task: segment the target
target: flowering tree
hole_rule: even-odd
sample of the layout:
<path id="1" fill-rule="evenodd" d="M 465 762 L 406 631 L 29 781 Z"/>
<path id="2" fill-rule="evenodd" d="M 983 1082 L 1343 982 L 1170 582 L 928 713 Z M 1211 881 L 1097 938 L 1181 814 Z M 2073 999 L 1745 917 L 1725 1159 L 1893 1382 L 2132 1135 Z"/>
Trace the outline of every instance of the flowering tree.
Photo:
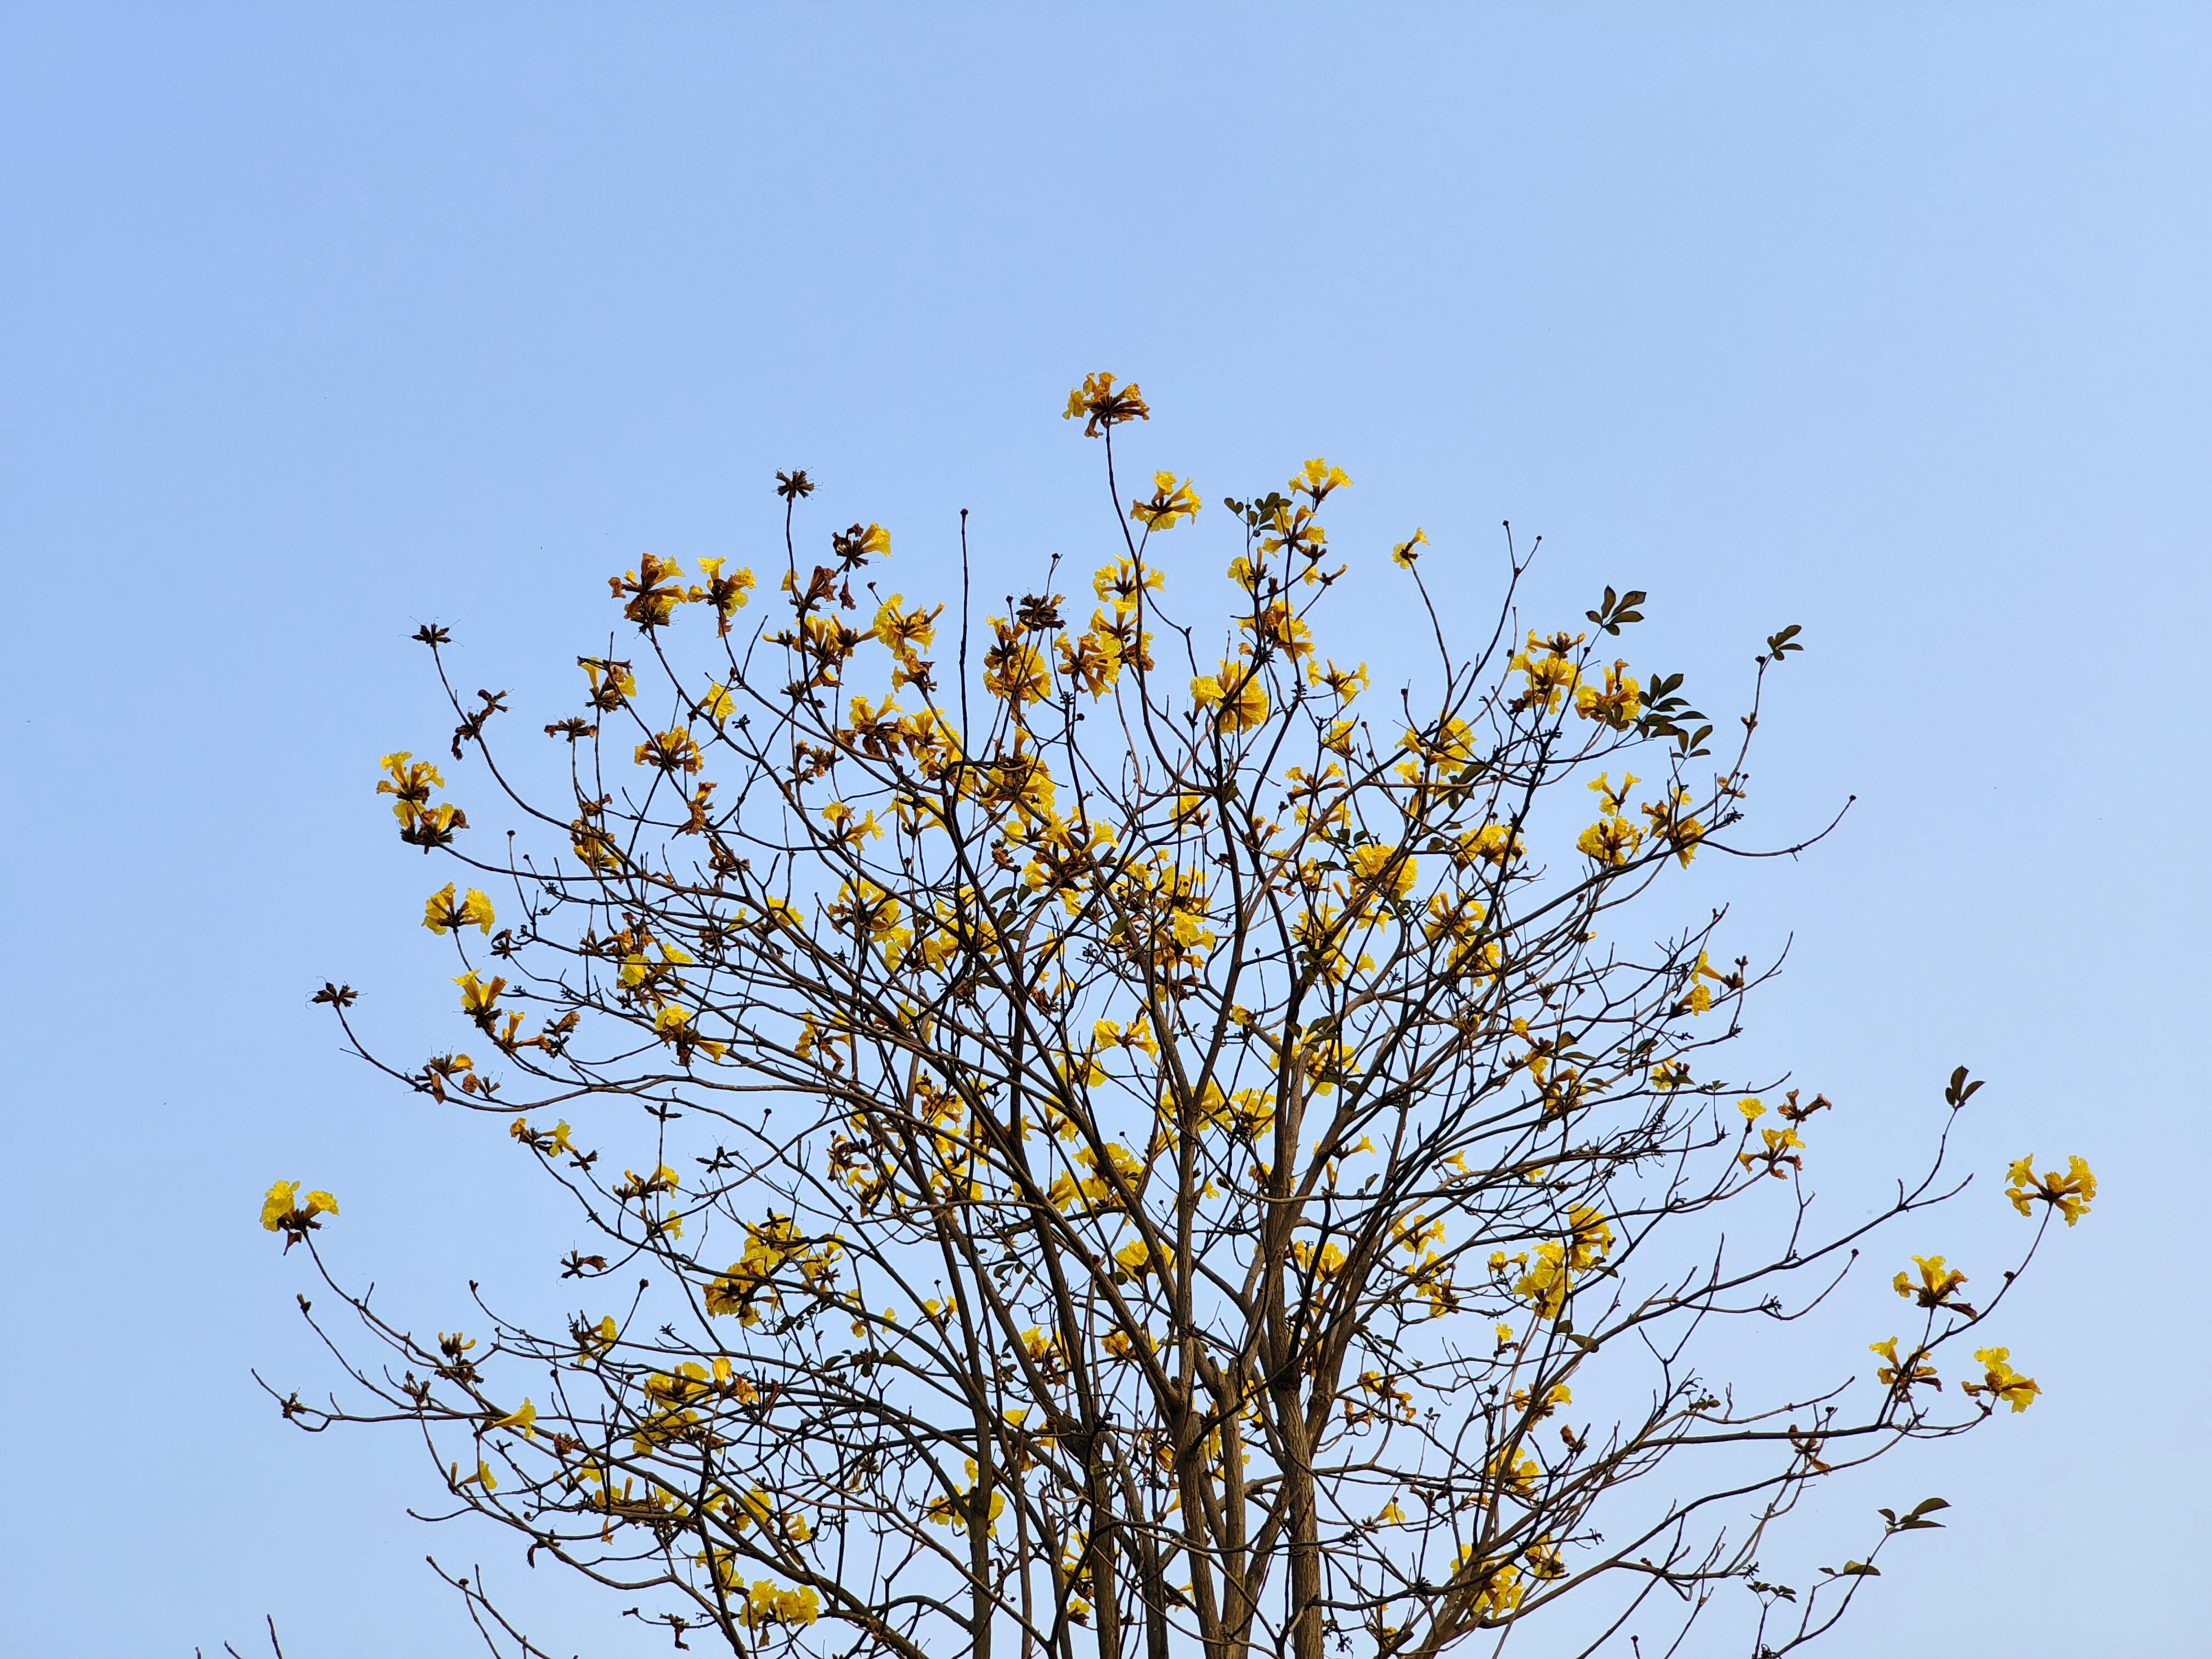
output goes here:
<path id="1" fill-rule="evenodd" d="M 1419 530 L 1391 552 L 1435 657 L 1377 708 L 1368 668 L 1325 656 L 1315 632 L 1340 578 L 1320 518 L 1347 476 L 1313 459 L 1280 491 L 1223 502 L 1237 606 L 1219 644 L 1176 617 L 1155 541 L 1200 514 L 1194 486 L 1164 471 L 1121 516 L 1114 440 L 1150 413 L 1136 386 L 1091 375 L 1066 410 L 1103 449 L 1120 538 L 1079 604 L 1044 586 L 975 624 L 960 610 L 876 591 L 890 538 L 872 522 L 834 533 L 821 564 L 797 551 L 805 473 L 780 474 L 786 556 L 767 623 L 744 629 L 754 573 L 647 556 L 611 584 L 635 648 L 580 659 L 583 701 L 529 739 L 566 745 L 568 786 L 536 799 L 495 740 L 506 694 L 458 694 L 452 756 L 473 758 L 519 832 L 482 851 L 436 764 L 393 753 L 379 783 L 407 846 L 459 862 L 422 919 L 456 943 L 470 1048 L 406 1066 L 378 1056 L 341 985 L 320 992 L 363 1059 L 444 1105 L 492 1115 L 572 1209 L 579 1311 L 552 1328 L 493 1307 L 427 1340 L 346 1286 L 320 1242 L 336 1200 L 278 1182 L 261 1218 L 308 1254 L 349 1315 L 328 1337 L 350 1381 L 321 1406 L 278 1395 L 293 1421 L 412 1424 L 454 1501 L 639 1604 L 635 1615 L 731 1649 L 901 1655 L 1438 1654 L 1526 1620 L 1555 1619 L 1567 1652 L 1686 1627 L 1731 1579 L 1756 1654 L 1785 1653 L 1835 1623 L 1892 1534 L 1932 1525 L 1940 1499 L 1887 1516 L 1865 1556 L 1795 1586 L 1759 1576 L 1777 1526 L 1823 1475 L 2028 1406 L 2038 1388 L 1979 1334 L 2014 1279 L 1973 1305 L 1941 1256 L 1896 1279 L 1911 1315 L 1859 1381 L 1832 1364 L 1799 1389 L 1751 1398 L 1726 1365 L 1829 1291 L 1876 1231 L 1958 1193 L 1936 1125 L 1924 1164 L 1870 1220 L 1820 1234 L 1802 1171 L 1823 1097 L 1712 1074 L 1765 969 L 1716 957 L 1719 920 L 1658 932 L 1635 915 L 1692 858 L 1735 853 L 1763 682 L 1798 647 L 1794 626 L 1769 637 L 1729 751 L 1674 676 L 1606 659 L 1645 597 L 1610 590 L 1576 627 L 1523 632 L 1511 544 L 1495 619 L 1473 631 L 1428 603 Z M 2072 1225 L 2094 1194 L 2087 1166 L 2043 1175 L 2014 1166 L 2012 1201 Z M 541 1650 L 459 1578 L 495 1650 Z M 1945 1096 L 1954 1113 L 1980 1087 L 1960 1070 Z M 1973 1351 L 1948 1395 L 1938 1364 Z M 444 678 L 444 629 L 421 631 Z"/>

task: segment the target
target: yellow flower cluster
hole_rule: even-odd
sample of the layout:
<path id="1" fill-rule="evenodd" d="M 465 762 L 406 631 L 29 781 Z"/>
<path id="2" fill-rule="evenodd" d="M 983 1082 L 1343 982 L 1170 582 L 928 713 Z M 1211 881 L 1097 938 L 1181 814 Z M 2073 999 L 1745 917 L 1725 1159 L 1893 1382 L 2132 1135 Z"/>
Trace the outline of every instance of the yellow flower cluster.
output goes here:
<path id="1" fill-rule="evenodd" d="M 982 673 L 984 687 L 991 695 L 1019 708 L 1046 698 L 1051 692 L 1051 672 L 1043 649 L 1016 624 L 1002 617 L 991 617 L 997 640 L 984 653 Z"/>
<path id="2" fill-rule="evenodd" d="M 426 901 L 422 926 L 434 933 L 442 934 L 474 925 L 488 936 L 495 921 L 492 903 L 480 890 L 468 889 L 464 898 L 456 901 L 456 884 L 450 883 Z"/>
<path id="3" fill-rule="evenodd" d="M 933 1523 L 950 1527 L 956 1534 L 965 1534 L 979 1518 L 983 1519 L 986 1533 L 995 1536 L 997 1522 L 1005 1507 L 1005 1491 L 995 1487 L 990 1492 L 987 1515 L 978 1515 L 983 1507 L 981 1497 L 972 1487 L 979 1472 L 974 1458 L 966 1459 L 966 1471 L 970 1487 L 965 1491 L 941 1492 L 930 1498 L 924 1508 L 925 1519 Z"/>
<path id="4" fill-rule="evenodd" d="M 1509 1562 L 1491 1563 L 1474 1559 L 1472 1547 L 1462 1547 L 1454 1576 L 1455 1585 L 1473 1590 L 1469 1611 L 1479 1617 L 1492 1617 L 1510 1613 L 1519 1606 L 1526 1592 L 1518 1567 Z"/>
<path id="5" fill-rule="evenodd" d="M 789 1216 L 770 1215 L 759 1224 L 747 1224 L 748 1241 L 742 1258 L 707 1286 L 704 1300 L 711 1315 L 734 1315 L 748 1328 L 759 1322 L 763 1309 L 780 1310 L 782 1304 L 777 1275 L 793 1267 L 808 1289 L 821 1292 L 835 1284 L 842 1248 L 836 1239 L 815 1242 L 799 1233 Z"/>
<path id="6" fill-rule="evenodd" d="M 1526 648 L 1510 658 L 1509 669 L 1522 673 L 1525 686 L 1516 703 L 1519 708 L 1550 711 L 1558 709 L 1565 695 L 1577 685 L 1580 677 L 1572 653 L 1583 644 L 1583 635 L 1559 631 L 1549 636 L 1540 636 L 1532 629 L 1527 634 Z"/>
<path id="7" fill-rule="evenodd" d="M 1324 580 L 1318 562 L 1327 550 L 1327 532 L 1316 515 L 1328 495 L 1353 483 L 1343 469 L 1317 457 L 1310 459 L 1288 481 L 1289 499 L 1272 495 L 1253 509 L 1249 520 L 1260 532 L 1258 548 L 1263 562 L 1273 555 L 1297 556 L 1306 561 L 1299 579 L 1309 586 Z M 1240 586 L 1256 586 L 1256 573 L 1247 572 L 1252 580 L 1240 579 Z M 1231 566 L 1232 578 L 1238 575 L 1237 567 Z M 1343 573 L 1340 566 L 1328 580 Z"/>
<path id="8" fill-rule="evenodd" d="M 526 1117 L 518 1115 L 510 1124 L 509 1132 L 511 1137 L 544 1156 L 552 1157 L 574 1153 L 571 1126 L 564 1120 L 558 1120 L 551 1131 L 539 1131 L 530 1125 Z"/>
<path id="9" fill-rule="evenodd" d="M 1595 1207 L 1577 1202 L 1569 1208 L 1569 1232 L 1564 1239 L 1539 1243 L 1533 1258 L 1525 1251 L 1509 1256 L 1503 1250 L 1493 1253 L 1489 1261 L 1493 1275 L 1502 1279 L 1514 1267 L 1523 1269 L 1510 1288 L 1542 1318 L 1558 1319 L 1564 1314 L 1576 1277 L 1598 1265 L 1610 1251 L 1614 1237 L 1604 1217 Z"/>
<path id="10" fill-rule="evenodd" d="M 1642 690 L 1636 678 L 1628 672 L 1626 660 L 1619 660 L 1604 671 L 1601 686 L 1583 681 L 1577 685 L 1574 698 L 1576 711 L 1582 718 L 1599 722 L 1617 731 L 1625 730 L 1636 722 L 1642 703 Z"/>
<path id="11" fill-rule="evenodd" d="M 339 1214 L 337 1201 L 329 1192 L 319 1189 L 310 1190 L 302 1200 L 297 1196 L 299 1182 L 281 1180 L 272 1184 L 264 1194 L 260 1211 L 260 1222 L 264 1230 L 286 1234 L 286 1252 L 310 1231 L 319 1229 L 319 1216 Z"/>
<path id="12" fill-rule="evenodd" d="M 1577 848 L 1602 866 L 1616 868 L 1626 866 L 1637 855 L 1644 833 L 1625 816 L 1626 798 L 1638 780 L 1634 774 L 1626 774 L 1618 787 L 1610 783 L 1609 774 L 1601 774 L 1587 787 L 1601 797 L 1601 817 L 1582 832 L 1577 842 Z"/>
<path id="13" fill-rule="evenodd" d="M 721 574 L 722 557 L 701 558 L 700 573 L 707 578 L 707 586 L 683 585 L 681 562 L 647 553 L 641 556 L 639 566 L 608 580 L 613 597 L 626 599 L 623 614 L 642 631 L 668 624 L 678 605 L 705 602 L 718 614 L 718 633 L 727 634 L 731 616 L 744 605 L 756 583 L 751 571 L 741 568 L 725 578 Z M 872 524 L 867 532 L 881 540 L 867 550 L 888 553 L 888 534 Z"/>
<path id="14" fill-rule="evenodd" d="M 1898 1354 L 1898 1339 L 1893 1336 L 1869 1346 L 1870 1350 L 1886 1362 L 1876 1372 L 1877 1381 L 1887 1387 L 1909 1389 L 1917 1385 L 1941 1386 L 1936 1372 L 1923 1359 L 1924 1350 L 1917 1350 L 1902 1360 Z"/>
<path id="15" fill-rule="evenodd" d="M 1771 1127 L 1759 1131 L 1763 1143 L 1759 1148 L 1739 1152 L 1738 1160 L 1742 1168 L 1749 1170 L 1756 1164 L 1764 1164 L 1764 1173 L 1777 1178 L 1786 1178 L 1785 1169 L 1802 1170 L 1802 1151 L 1804 1144 L 1794 1127 Z"/>
<path id="16" fill-rule="evenodd" d="M 406 843 L 421 847 L 426 854 L 433 848 L 450 844 L 454 831 L 468 827 L 465 812 L 449 803 L 433 805 L 429 798 L 434 789 L 444 787 L 441 775 L 433 763 L 412 761 L 410 751 L 395 751 L 380 757 L 379 764 L 387 775 L 376 784 L 375 793 L 393 795 L 393 811 L 400 827 L 400 838 Z"/>
<path id="17" fill-rule="evenodd" d="M 1349 859 L 1351 872 L 1359 885 L 1357 896 L 1366 902 L 1383 901 L 1403 902 L 1411 893 L 1418 878 L 1418 862 L 1410 854 L 1403 854 L 1396 845 L 1370 843 L 1353 848 Z"/>
<path id="18" fill-rule="evenodd" d="M 1917 1279 L 1902 1271 L 1894 1276 L 1893 1287 L 1899 1296 L 1915 1299 L 1921 1307 L 1932 1309 L 1949 1304 L 1958 1288 L 1967 1281 L 1967 1276 L 1959 1270 L 1948 1267 L 1944 1255 L 1912 1256 L 1917 1270 Z"/>
<path id="19" fill-rule="evenodd" d="M 688 729 L 678 727 L 651 734 L 647 741 L 635 746 L 634 758 L 636 764 L 651 765 L 666 773 L 696 774 L 701 769 L 703 758 L 696 742 Z"/>
<path id="20" fill-rule="evenodd" d="M 1150 531 L 1170 529 L 1178 523 L 1194 518 L 1202 505 L 1190 481 L 1178 479 L 1171 471 L 1160 471 L 1154 473 L 1154 494 L 1149 500 L 1132 502 L 1130 517 Z"/>
<path id="21" fill-rule="evenodd" d="M 1149 410 L 1135 381 L 1116 390 L 1115 374 L 1102 372 L 1088 374 L 1080 385 L 1071 391 L 1063 415 L 1065 419 L 1085 418 L 1085 435 L 1097 437 L 1114 426 L 1135 419 L 1149 419 Z"/>
<path id="22" fill-rule="evenodd" d="M 765 1577 L 745 1584 L 738 1557 L 725 1548 L 711 1545 L 694 1555 L 695 1563 L 711 1575 L 715 1587 L 756 1638 L 770 1625 L 801 1629 L 817 1621 L 820 1610 L 819 1595 L 811 1587 L 787 1588 Z M 740 1531 L 745 1526 L 742 1511 L 739 1519 Z"/>
<path id="23" fill-rule="evenodd" d="M 811 1625 L 819 1615 L 818 1595 L 811 1587 L 787 1588 L 766 1578 L 753 1582 L 745 1602 L 745 1617 L 748 1628 L 755 1632 L 769 1624 L 801 1627 Z"/>
<path id="24" fill-rule="evenodd" d="M 2009 1348 L 1996 1346 L 1974 1350 L 1973 1359 L 1985 1368 L 1982 1381 L 1961 1380 L 1961 1389 L 1972 1397 L 1988 1396 L 1987 1404 L 1991 1410 L 1999 1403 L 2008 1404 L 2015 1413 L 2025 1411 L 2041 1391 L 2035 1381 L 2019 1373 L 2009 1363 Z"/>
<path id="25" fill-rule="evenodd" d="M 1200 708 L 1213 711 L 1215 729 L 1224 733 L 1232 733 L 1258 726 L 1267 720 L 1271 704 L 1256 666 L 1231 659 L 1223 659 L 1216 674 L 1195 677 L 1190 682 L 1191 696 Z"/>
<path id="26" fill-rule="evenodd" d="M 2070 1157 L 2066 1172 L 2047 1171 L 2039 1179 L 2033 1170 L 2032 1153 L 2014 1162 L 2008 1169 L 2007 1196 L 2021 1215 L 2030 1215 L 2032 1202 L 2039 1198 L 2060 1212 L 2069 1228 L 2088 1210 L 2097 1191 L 2096 1179 L 2084 1159 L 2077 1155 Z"/>
<path id="27" fill-rule="evenodd" d="M 295 1181 L 280 1181 L 272 1184 L 265 1194 L 260 1213 L 261 1224 L 266 1231 L 276 1231 L 287 1225 L 288 1218 L 295 1215 L 311 1215 L 317 1212 L 335 1215 L 339 1213 L 338 1203 L 329 1192 L 319 1189 L 310 1190 L 303 1201 L 295 1198 L 300 1183 Z"/>

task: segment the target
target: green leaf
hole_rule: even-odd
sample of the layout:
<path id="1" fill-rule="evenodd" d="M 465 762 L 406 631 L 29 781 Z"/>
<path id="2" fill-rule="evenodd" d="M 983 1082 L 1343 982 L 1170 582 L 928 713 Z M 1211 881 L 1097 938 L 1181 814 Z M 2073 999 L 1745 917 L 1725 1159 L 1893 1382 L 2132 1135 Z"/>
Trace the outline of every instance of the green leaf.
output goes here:
<path id="1" fill-rule="evenodd" d="M 1954 1070 L 1945 1092 L 1945 1102 L 1954 1109 L 1960 1108 L 1984 1085 L 1982 1080 L 1968 1081 L 1968 1068 L 1962 1065 Z"/>

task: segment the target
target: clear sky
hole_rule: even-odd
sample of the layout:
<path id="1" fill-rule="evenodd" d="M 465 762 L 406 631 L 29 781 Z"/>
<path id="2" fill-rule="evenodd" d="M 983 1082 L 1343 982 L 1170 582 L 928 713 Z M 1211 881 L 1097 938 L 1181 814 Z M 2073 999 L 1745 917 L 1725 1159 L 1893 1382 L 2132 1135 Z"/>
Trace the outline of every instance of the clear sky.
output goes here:
<path id="1" fill-rule="evenodd" d="M 1761 635 L 1797 621 L 1810 649 L 1779 678 L 1753 804 L 1778 840 L 1858 804 L 1812 857 L 1711 874 L 1749 946 L 1794 939 L 1789 975 L 1751 1015 L 1757 1051 L 1842 1103 L 1818 1171 L 1850 1203 L 1930 1127 L 1954 1063 L 1992 1079 L 1960 1135 L 1981 1179 L 1957 1218 L 1892 1245 L 1993 1262 L 2020 1226 L 1987 1179 L 2020 1152 L 2086 1154 L 2104 1183 L 2094 1214 L 2054 1247 L 2001 1333 L 2047 1391 L 2035 1408 L 1829 1499 L 1856 1529 L 1876 1504 L 1950 1497 L 1953 1528 L 1904 1540 L 1838 1652 L 2182 1653 L 2206 1642 L 2208 1132 L 2203 1067 L 2207 452 L 2212 435 L 2212 12 L 2201 6 L 185 7 L 17 3 L 0 14 L 0 536 L 8 631 L 4 1133 L 3 1645 L 25 1654 L 182 1655 L 278 1621 L 293 1659 L 465 1651 L 459 1608 L 420 1563 L 424 1552 L 572 1606 L 503 1539 L 405 1522 L 430 1480 L 403 1439 L 284 1431 L 247 1367 L 309 1392 L 331 1376 L 296 1331 L 297 1268 L 253 1223 L 261 1188 L 282 1175 L 339 1192 L 333 1253 L 427 1327 L 455 1314 L 468 1276 L 520 1285 L 548 1259 L 492 1216 L 525 1185 L 496 1123 L 455 1124 L 345 1061 L 307 992 L 341 977 L 402 1054 L 454 1041 L 445 958 L 416 924 L 428 885 L 370 792 L 379 753 L 443 747 L 415 624 L 452 625 L 466 680 L 544 701 L 607 625 L 603 578 L 637 555 L 765 552 L 779 466 L 823 478 L 821 522 L 881 520 L 916 591 L 942 579 L 963 505 L 993 592 L 1106 532 L 1094 451 L 1054 416 L 1069 384 L 1095 368 L 1139 379 L 1157 410 L 1141 451 L 1218 495 L 1269 488 L 1315 453 L 1356 478 L 1338 539 L 1370 550 L 1421 523 L 1449 594 L 1478 605 L 1497 574 L 1499 520 L 1546 539 L 1540 598 L 1571 621 L 1605 582 L 1651 592 L 1638 653 L 1733 697 Z M 1886 1259 L 1853 1292 L 1840 1364 L 1898 1323 Z M 600 1654 L 665 1650 L 599 1609 L 547 1638 Z M 1379 580 L 1354 594 L 1372 656 L 1389 665 L 1399 591 Z"/>

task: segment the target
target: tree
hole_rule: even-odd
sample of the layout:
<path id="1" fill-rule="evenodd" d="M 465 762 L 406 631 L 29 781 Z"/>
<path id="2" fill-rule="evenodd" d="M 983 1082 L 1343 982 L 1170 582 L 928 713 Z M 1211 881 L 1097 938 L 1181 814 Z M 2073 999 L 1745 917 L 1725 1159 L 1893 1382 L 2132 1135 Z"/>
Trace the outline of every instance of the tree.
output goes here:
<path id="1" fill-rule="evenodd" d="M 1771 1533 L 1821 1477 L 2034 1399 L 2002 1346 L 1977 1347 L 1954 1395 L 1937 1375 L 2012 1291 L 2011 1273 L 1977 1306 L 1940 1256 L 1897 1277 L 1911 1316 L 1857 1382 L 1836 1367 L 1779 1397 L 1738 1393 L 1726 1369 L 1831 1291 L 1877 1231 L 1958 1194 L 1938 1124 L 1924 1164 L 1870 1220 L 1817 1234 L 1804 1164 L 1824 1097 L 1709 1076 L 1769 966 L 1716 959 L 1722 915 L 1651 938 L 1648 900 L 1693 858 L 1736 854 L 1765 680 L 1799 647 L 1794 625 L 1771 636 L 1726 749 L 1675 675 L 1604 660 L 1646 598 L 1608 588 L 1581 627 L 1522 632 L 1512 539 L 1495 619 L 1473 635 L 1428 601 L 1419 530 L 1390 556 L 1425 618 L 1434 662 L 1378 709 L 1368 668 L 1324 656 L 1314 632 L 1340 579 L 1319 515 L 1347 476 L 1316 459 L 1274 493 L 1226 501 L 1239 605 L 1219 648 L 1175 618 L 1154 541 L 1200 514 L 1194 487 L 1165 471 L 1121 514 L 1115 435 L 1150 412 L 1137 387 L 1094 374 L 1066 410 L 1103 448 L 1121 543 L 1078 605 L 1045 583 L 971 629 L 964 538 L 960 610 L 876 591 L 887 532 L 856 522 L 816 565 L 795 550 L 807 474 L 780 473 L 787 566 L 767 623 L 743 630 L 754 574 L 647 556 L 610 584 L 636 647 L 581 659 L 585 706 L 544 727 L 568 756 L 568 784 L 541 800 L 495 739 L 506 695 L 453 686 L 441 627 L 422 630 L 457 714 L 452 757 L 474 756 L 520 833 L 479 846 L 435 764 L 396 752 L 380 763 L 402 842 L 465 866 L 428 900 L 423 925 L 456 942 L 471 1048 L 408 1066 L 377 1058 L 343 985 L 321 991 L 358 1054 L 440 1103 L 498 1117 L 587 1236 L 561 1265 L 585 1302 L 563 1329 L 478 1309 L 433 1343 L 343 1285 L 317 1238 L 337 1200 L 279 1182 L 262 1217 L 319 1268 L 380 1358 L 320 1407 L 279 1396 L 299 1425 L 401 1420 L 419 1430 L 453 1499 L 601 1583 L 659 1600 L 635 1614 L 734 1650 L 945 1656 L 1436 1654 L 1559 1610 L 1581 1652 L 1692 1622 L 1729 1580 L 1747 1583 L 1753 1652 L 1782 1654 L 1832 1626 L 1895 1533 L 1932 1526 L 1940 1499 L 1887 1517 L 1866 1556 L 1798 1587 L 1758 1577 Z M 2074 1223 L 2095 1191 L 2078 1158 L 2065 1174 L 2011 1170 L 2015 1205 Z M 458 1578 L 494 1650 L 541 1650 Z M 1960 1069 L 1945 1096 L 1953 1114 L 1981 1086 Z"/>

